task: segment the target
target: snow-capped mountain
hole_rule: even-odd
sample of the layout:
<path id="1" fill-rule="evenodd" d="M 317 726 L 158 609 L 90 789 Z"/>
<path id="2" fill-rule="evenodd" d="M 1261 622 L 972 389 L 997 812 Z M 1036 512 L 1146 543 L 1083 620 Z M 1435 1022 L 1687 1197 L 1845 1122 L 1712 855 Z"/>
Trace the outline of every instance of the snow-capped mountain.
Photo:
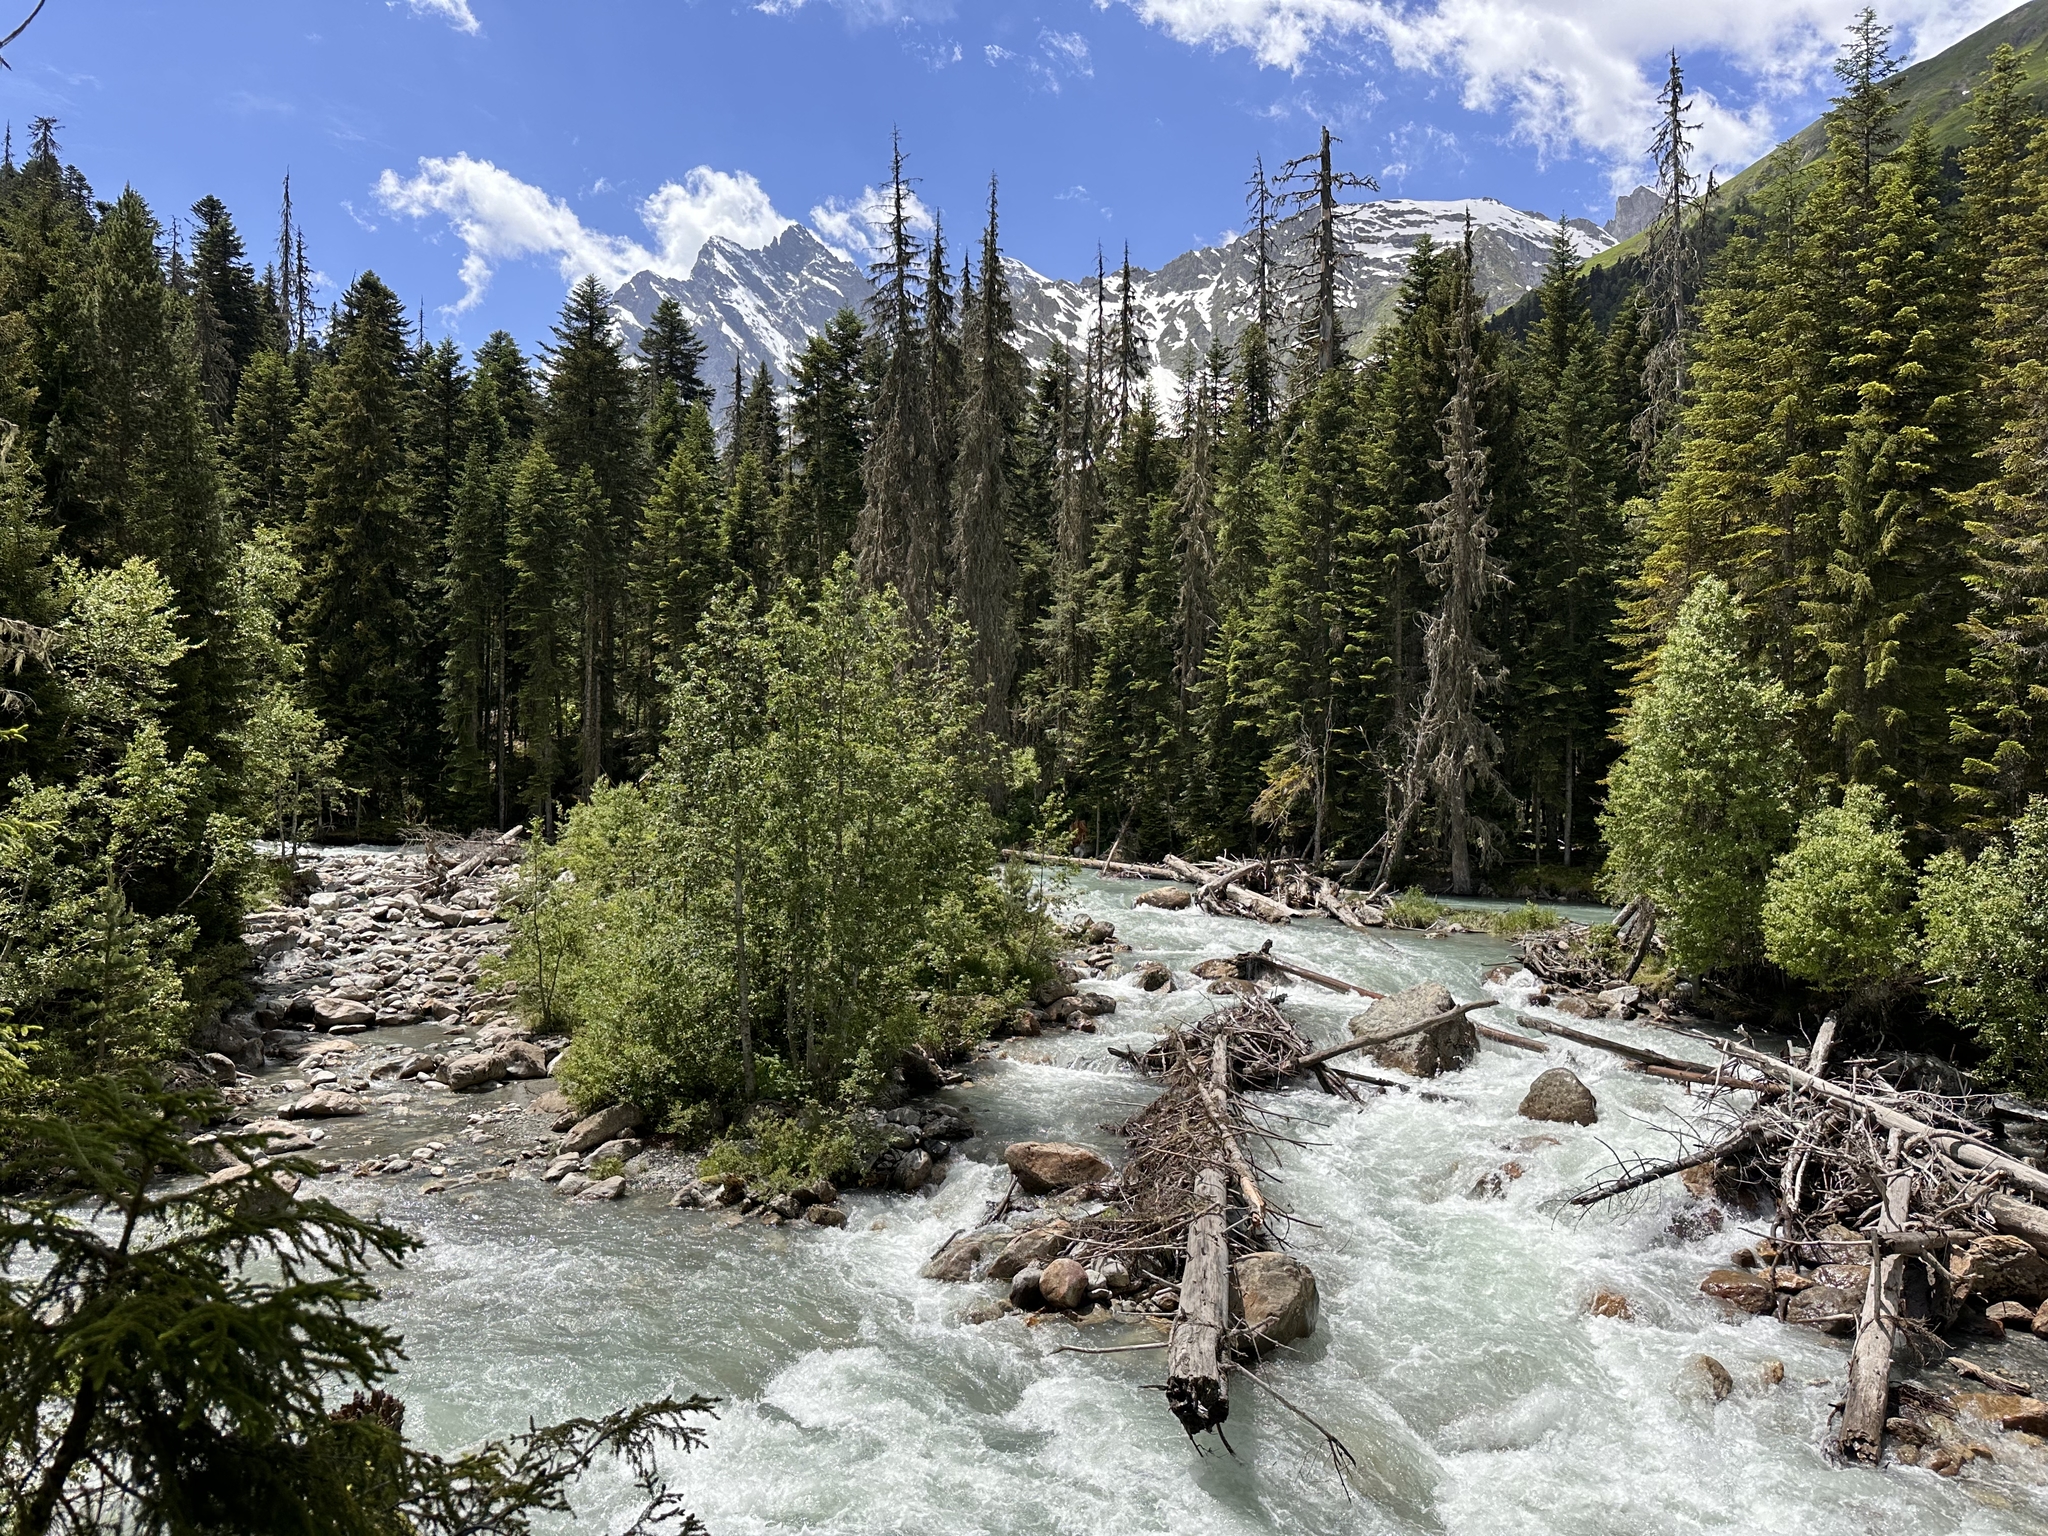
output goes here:
<path id="1" fill-rule="evenodd" d="M 753 250 L 722 239 L 708 240 L 687 280 L 641 272 L 616 291 L 613 307 L 629 354 L 662 297 L 674 296 L 706 344 L 706 376 L 725 396 L 736 358 L 749 374 L 764 360 L 781 384 L 802 345 L 842 307 L 858 307 L 871 290 L 864 272 L 802 225 L 790 225 L 770 244 Z M 1433 202 L 1389 199 L 1360 205 L 1344 224 L 1348 250 L 1338 298 L 1347 330 L 1355 338 L 1367 337 L 1387 318 L 1407 263 L 1425 236 L 1440 246 L 1463 240 L 1470 219 L 1477 277 L 1490 313 L 1511 303 L 1538 283 L 1560 228 L 1557 221 L 1486 199 Z M 1252 239 L 1243 237 L 1186 253 L 1156 271 L 1133 271 L 1134 297 L 1153 349 L 1156 388 L 1170 394 L 1174 374 L 1185 370 L 1217 339 L 1232 344 L 1255 313 L 1256 252 Z M 1035 363 L 1043 363 L 1058 344 L 1079 352 L 1096 322 L 1096 281 L 1049 278 L 1014 260 L 1007 263 L 1022 350 Z M 1306 213 L 1280 226 L 1271 253 L 1282 288 L 1311 228 Z M 1612 246 L 1613 235 L 1584 219 L 1563 226 L 1580 257 Z M 1118 281 L 1112 269 L 1103 301 L 1112 321 L 1118 298 Z"/>

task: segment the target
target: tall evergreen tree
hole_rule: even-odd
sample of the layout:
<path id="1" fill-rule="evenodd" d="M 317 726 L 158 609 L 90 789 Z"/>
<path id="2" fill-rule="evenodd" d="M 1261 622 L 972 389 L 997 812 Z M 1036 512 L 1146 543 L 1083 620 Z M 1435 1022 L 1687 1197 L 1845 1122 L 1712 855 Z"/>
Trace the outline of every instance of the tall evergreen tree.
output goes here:
<path id="1" fill-rule="evenodd" d="M 189 275 L 202 392 L 216 429 L 225 429 L 235 408 L 242 374 L 267 336 L 264 298 L 240 236 L 224 203 L 208 194 L 190 209 L 197 223 Z"/>
<path id="2" fill-rule="evenodd" d="M 846 309 L 835 316 L 799 355 L 793 368 L 789 415 L 789 473 L 777 543 L 779 568 L 809 585 L 819 581 L 840 553 L 851 548 L 864 497 L 861 475 L 868 429 L 868 400 L 864 373 L 865 331 L 856 313 Z"/>

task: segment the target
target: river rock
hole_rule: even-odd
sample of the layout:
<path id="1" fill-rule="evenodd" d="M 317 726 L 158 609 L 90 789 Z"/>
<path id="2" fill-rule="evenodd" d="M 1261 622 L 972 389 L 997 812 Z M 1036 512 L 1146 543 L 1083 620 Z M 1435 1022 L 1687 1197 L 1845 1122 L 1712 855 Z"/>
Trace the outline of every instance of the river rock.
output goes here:
<path id="1" fill-rule="evenodd" d="M 932 1157 L 920 1148 L 902 1152 L 899 1157 L 892 1179 L 893 1186 L 906 1193 L 915 1193 L 924 1187 L 931 1177 L 934 1165 Z"/>
<path id="2" fill-rule="evenodd" d="M 542 1175 L 543 1180 L 550 1182 L 560 1180 L 580 1169 L 581 1159 L 576 1153 L 565 1153 L 557 1156 L 549 1164 Z"/>
<path id="3" fill-rule="evenodd" d="M 1708 1274 L 1699 1286 L 1703 1294 L 1728 1303 L 1743 1311 L 1759 1315 L 1771 1312 L 1775 1307 L 1775 1289 L 1769 1281 L 1753 1272 L 1737 1269 L 1718 1269 Z"/>
<path id="4" fill-rule="evenodd" d="M 278 1113 L 285 1119 L 309 1119 L 359 1116 L 367 1111 L 362 1100 L 350 1093 L 331 1089 L 317 1089 L 285 1105 Z"/>
<path id="5" fill-rule="evenodd" d="M 621 1198 L 626 1189 L 626 1180 L 621 1174 L 589 1183 L 574 1195 L 577 1200 L 587 1202 L 614 1200 Z"/>
<path id="6" fill-rule="evenodd" d="M 207 1054 L 201 1058 L 202 1066 L 221 1087 L 234 1087 L 237 1080 L 237 1067 L 235 1061 L 225 1055 L 216 1052 Z"/>
<path id="7" fill-rule="evenodd" d="M 444 1063 L 436 1075 L 452 1089 L 464 1090 L 503 1080 L 508 1074 L 510 1063 L 507 1053 L 501 1050 L 481 1051 L 453 1057 Z"/>
<path id="8" fill-rule="evenodd" d="M 1962 1413 L 1998 1424 L 2002 1429 L 2019 1431 L 2038 1436 L 2048 1436 L 2048 1402 L 2039 1398 L 1987 1392 L 1957 1393 L 1952 1402 Z"/>
<path id="9" fill-rule="evenodd" d="M 1060 1000 L 1052 1005 L 1050 1012 L 1054 1019 L 1063 1022 L 1070 1022 L 1116 1012 L 1116 1000 L 1103 993 L 1084 991 Z"/>
<path id="10" fill-rule="evenodd" d="M 802 1215 L 806 1222 L 823 1227 L 842 1228 L 847 1224 L 848 1212 L 842 1207 L 835 1204 L 813 1203 L 804 1208 Z"/>
<path id="11" fill-rule="evenodd" d="M 529 1080 L 544 1078 L 549 1075 L 547 1055 L 543 1048 L 526 1039 L 507 1041 L 500 1052 L 506 1059 L 505 1076 L 510 1079 Z"/>
<path id="12" fill-rule="evenodd" d="M 1053 1004 L 1075 995 L 1075 988 L 1062 976 L 1056 976 L 1035 986 L 1031 994 L 1032 1003 L 1041 1010 L 1050 1008 Z"/>
<path id="13" fill-rule="evenodd" d="M 1158 888 L 1140 893 L 1134 900 L 1134 906 L 1147 907 L 1161 910 L 1180 911 L 1188 909 L 1193 902 L 1193 893 L 1182 885 Z"/>
<path id="14" fill-rule="evenodd" d="M 1199 978 L 1211 981 L 1227 981 L 1244 979 L 1240 968 L 1234 958 L 1214 958 L 1199 962 L 1193 968 L 1193 974 Z"/>
<path id="15" fill-rule="evenodd" d="M 601 1144 L 584 1155 L 583 1160 L 587 1166 L 614 1157 L 622 1163 L 638 1155 L 646 1149 L 646 1142 L 635 1137 L 618 1137 Z"/>
<path id="16" fill-rule="evenodd" d="M 2048 1259 L 2043 1259 L 2029 1244 L 2019 1238 L 2001 1234 L 1980 1237 L 1950 1255 L 1949 1268 L 1960 1298 L 1966 1296 L 1982 1301 L 2017 1300 L 2039 1305 L 2048 1297 Z"/>
<path id="17" fill-rule="evenodd" d="M 299 1178 L 286 1170 L 269 1168 L 267 1162 L 255 1166 L 231 1160 L 227 1165 L 204 1181 L 207 1188 L 233 1187 L 246 1206 L 260 1206 L 266 1209 L 281 1209 L 293 1199 L 301 1186 Z"/>
<path id="18" fill-rule="evenodd" d="M 980 1324 L 992 1321 L 1016 1309 L 1005 1297 L 981 1297 L 971 1304 L 964 1315 L 964 1321 L 970 1324 Z"/>
<path id="19" fill-rule="evenodd" d="M 594 1148 L 640 1125 L 643 1119 L 642 1113 L 631 1105 L 617 1104 L 600 1110 L 577 1122 L 570 1129 L 563 1144 L 563 1151 L 583 1152 Z"/>
<path id="20" fill-rule="evenodd" d="M 1700 1354 L 1686 1367 L 1687 1383 L 1704 1392 L 1712 1401 L 1717 1403 L 1727 1399 L 1733 1391 L 1733 1378 L 1725 1366 L 1712 1355 Z"/>
<path id="21" fill-rule="evenodd" d="M 1065 1143 L 1019 1142 L 1005 1147 L 1004 1160 L 1026 1193 L 1040 1195 L 1100 1181 L 1110 1177 L 1114 1171 L 1102 1157 L 1087 1148 Z"/>
<path id="22" fill-rule="evenodd" d="M 1150 992 L 1173 992 L 1175 988 L 1171 968 L 1160 962 L 1153 961 L 1142 964 L 1135 974 L 1135 979 L 1142 990 Z"/>
<path id="23" fill-rule="evenodd" d="M 835 1205 L 839 1198 L 839 1191 L 829 1179 L 820 1176 L 798 1193 L 807 1195 L 810 1201 L 823 1205 Z"/>
<path id="24" fill-rule="evenodd" d="M 376 1010 L 365 1002 L 336 995 L 320 997 L 313 1004 L 313 1015 L 321 1029 L 368 1026 L 375 1023 L 377 1016 Z"/>
<path id="25" fill-rule="evenodd" d="M 1534 1081 L 1517 1110 L 1522 1117 L 1540 1121 L 1589 1125 L 1598 1121 L 1597 1099 L 1574 1073 L 1564 1068 L 1552 1068 L 1540 1074 Z"/>
<path id="26" fill-rule="evenodd" d="M 2035 1309 L 2021 1302 L 2001 1301 L 1992 1304 L 1986 1311 L 1987 1318 L 2008 1328 L 2030 1328 Z"/>
<path id="27" fill-rule="evenodd" d="M 1027 1267 L 1039 1267 L 1062 1254 L 1072 1239 L 1072 1230 L 1065 1222 L 1058 1222 L 1018 1235 L 1003 1246 L 986 1271 L 988 1278 L 1007 1282 Z"/>
<path id="28" fill-rule="evenodd" d="M 1012 1305 L 1024 1310 L 1037 1310 L 1043 1302 L 1040 1284 L 1044 1271 L 1039 1265 L 1031 1265 L 1017 1272 L 1011 1279 L 1008 1297 Z"/>
<path id="29" fill-rule="evenodd" d="M 1372 1048 L 1371 1055 L 1380 1065 L 1425 1079 L 1465 1065 L 1477 1053 L 1478 1037 L 1469 1019 L 1462 1017 Z M 1450 992 L 1441 983 L 1427 982 L 1375 1002 L 1368 1010 L 1352 1017 L 1348 1024 L 1354 1037 L 1412 1024 L 1445 1012 L 1457 1006 Z"/>
<path id="30" fill-rule="evenodd" d="M 1846 1336 L 1854 1331 L 1854 1321 L 1862 1302 L 1862 1294 L 1827 1285 L 1813 1285 L 1796 1292 L 1787 1300 L 1785 1318 L 1786 1323 L 1808 1326 L 1833 1335 Z"/>
<path id="31" fill-rule="evenodd" d="M 1084 1267 L 1073 1259 L 1062 1257 L 1053 1260 L 1044 1266 L 1038 1284 L 1041 1297 L 1046 1306 L 1065 1311 L 1077 1310 L 1088 1300 L 1089 1284 Z"/>
<path id="32" fill-rule="evenodd" d="M 973 1280 L 978 1270 L 1006 1248 L 1015 1239 L 1008 1229 L 961 1234 L 951 1239 L 920 1269 L 921 1278 L 956 1283 Z M 1018 1268 L 1024 1267 L 1021 1259 Z"/>
<path id="33" fill-rule="evenodd" d="M 1319 1320 L 1319 1294 L 1314 1274 L 1304 1262 L 1289 1254 L 1264 1252 L 1251 1254 L 1231 1266 L 1232 1313 L 1244 1326 L 1251 1349 L 1258 1355 L 1311 1336 Z"/>

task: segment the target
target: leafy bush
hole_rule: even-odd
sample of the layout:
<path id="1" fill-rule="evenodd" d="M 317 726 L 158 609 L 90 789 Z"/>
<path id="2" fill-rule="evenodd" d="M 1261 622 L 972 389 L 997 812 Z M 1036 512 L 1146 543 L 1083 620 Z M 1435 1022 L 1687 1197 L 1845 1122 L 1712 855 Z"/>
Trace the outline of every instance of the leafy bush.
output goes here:
<path id="1" fill-rule="evenodd" d="M 1611 771 L 1601 828 L 1610 850 L 1601 881 L 1611 900 L 1646 894 L 1656 901 L 1672 964 L 1693 974 L 1753 962 L 1763 955 L 1761 912 L 1764 883 L 1775 857 L 1791 843 L 1795 827 L 1794 802 L 1800 767 L 1791 732 L 1791 701 L 1782 686 L 1761 676 L 1743 657 L 1741 612 L 1724 584 L 1707 577 L 1687 597 L 1658 659 L 1656 676 L 1637 701 L 1624 728 L 1625 750 Z"/>
<path id="2" fill-rule="evenodd" d="M 1562 914 L 1554 909 L 1542 907 L 1532 900 L 1518 908 L 1463 915 L 1476 916 L 1489 934 L 1506 939 L 1518 938 L 1530 933 L 1546 931 L 1559 927 L 1563 920 Z"/>
<path id="3" fill-rule="evenodd" d="M 822 1179 L 837 1180 L 865 1166 L 881 1148 L 880 1136 L 863 1118 L 807 1104 L 799 1113 L 785 1117 L 759 1110 L 750 1118 L 742 1134 L 715 1141 L 700 1164 L 700 1174 L 705 1178 L 740 1177 L 751 1186 L 787 1191 Z"/>
<path id="4" fill-rule="evenodd" d="M 1428 927 L 1449 914 L 1451 909 L 1430 897 L 1418 887 L 1411 887 L 1389 902 L 1383 911 L 1386 922 L 1398 927 L 1421 929 Z"/>
<path id="5" fill-rule="evenodd" d="M 1794 847 L 1775 861 L 1767 879 L 1761 916 L 1766 957 L 1792 976 L 1832 990 L 1864 986 L 1896 972 L 1906 958 L 1907 905 L 1912 879 L 1901 833 L 1876 789 L 1850 785 L 1840 806 L 1821 806 L 1803 818 Z"/>
<path id="6" fill-rule="evenodd" d="M 560 1075 L 580 1104 L 630 1101 L 664 1120 L 692 1103 L 743 1105 L 763 1096 L 839 1102 L 841 1087 L 920 1039 L 948 1049 L 973 1039 L 1050 972 L 1057 937 L 1025 870 L 998 872 L 977 708 L 960 667 L 919 656 L 895 598 L 864 594 L 845 562 L 812 604 L 788 594 L 757 618 L 746 596 L 721 597 L 682 667 L 671 730 L 657 768 L 637 784 L 602 787 L 571 815 L 558 845 L 533 849 L 517 889 L 510 973 L 536 1022 L 573 1032 Z"/>
<path id="7" fill-rule="evenodd" d="M 626 1170 L 625 1160 L 615 1155 L 602 1158 L 593 1163 L 588 1171 L 590 1178 L 599 1181 L 623 1175 Z"/>
<path id="8" fill-rule="evenodd" d="M 1921 875 L 1917 904 L 1928 993 L 1939 1012 L 1972 1030 L 1989 1052 L 1986 1072 L 2037 1094 L 2048 1093 L 2048 800 L 2036 798 L 2014 824 L 2008 839 L 1993 843 L 1973 860 L 1951 850 L 1931 859 Z"/>

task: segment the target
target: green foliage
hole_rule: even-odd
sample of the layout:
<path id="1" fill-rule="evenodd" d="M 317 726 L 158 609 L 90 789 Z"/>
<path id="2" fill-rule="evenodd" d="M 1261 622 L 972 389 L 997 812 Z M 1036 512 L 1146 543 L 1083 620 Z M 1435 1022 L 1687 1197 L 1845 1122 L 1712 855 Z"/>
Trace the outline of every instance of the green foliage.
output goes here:
<path id="1" fill-rule="evenodd" d="M 1743 657 L 1743 618 L 1725 584 L 1708 577 L 1687 597 L 1661 654 L 1655 679 L 1638 699 L 1624 727 L 1625 750 L 1612 770 L 1601 828 L 1611 850 L 1601 880 L 1613 900 L 1647 893 L 1657 904 L 1674 964 L 1695 974 L 1762 958 L 1761 907 L 1764 881 L 1773 860 L 1792 840 L 1799 759 L 1789 739 L 1790 701 L 1780 684 L 1760 678 Z"/>
<path id="2" fill-rule="evenodd" d="M 683 668 L 667 743 L 656 771 L 637 785 L 605 786 L 574 811 L 557 846 L 535 848 L 519 888 L 512 967 L 527 1006 L 575 1032 L 560 1073 L 581 1103 L 627 1100 L 658 1114 L 698 1101 L 745 1102 L 768 1081 L 768 1058 L 805 1091 L 827 1095 L 914 1038 L 964 1034 L 974 1021 L 958 998 L 1019 995 L 1046 972 L 1053 937 L 1026 884 L 996 877 L 993 821 L 981 796 L 972 702 L 951 664 L 918 665 L 900 608 L 886 598 L 862 595 L 843 562 L 812 603 L 787 594 L 756 619 L 738 596 L 718 600 Z"/>
<path id="3" fill-rule="evenodd" d="M 703 1398 L 649 1404 L 600 1420 L 573 1420 L 443 1459 L 405 1443 L 402 1404 L 377 1390 L 336 1407 L 333 1397 L 388 1377 L 401 1357 L 400 1338 L 355 1314 L 377 1296 L 371 1273 L 402 1261 L 418 1244 L 400 1229 L 360 1218 L 319 1197 L 292 1198 L 286 1187 L 315 1175 L 308 1162 L 264 1156 L 261 1138 L 192 1139 L 189 1126 L 221 1110 L 211 1095 L 163 1093 L 141 1075 L 87 1079 L 41 1114 L 0 1117 L 0 1355 L 8 1361 L 8 1390 L 0 1396 L 0 1521 L 21 1535 L 259 1530 L 342 1536 L 529 1532 L 534 1514 L 567 1512 L 572 1483 L 602 1455 L 624 1458 L 651 1502 L 636 1530 L 700 1531 L 655 1479 L 653 1451 L 702 1443 L 693 1421 L 713 1406 Z"/>
<path id="4" fill-rule="evenodd" d="M 1427 928 L 1448 915 L 1452 909 L 1430 897 L 1418 887 L 1410 887 L 1392 900 L 1384 910 L 1385 920 L 1397 927 L 1421 929 Z"/>
<path id="5" fill-rule="evenodd" d="M 1819 806 L 1802 820 L 1794 846 L 1774 862 L 1766 883 L 1761 917 L 1766 957 L 1796 978 L 1833 990 L 1869 985 L 1894 973 L 1906 961 L 1907 903 L 1912 877 L 1900 832 L 1879 792 L 1866 786 L 1850 786 L 1840 806 Z"/>
<path id="6" fill-rule="evenodd" d="M 1563 921 L 1562 914 L 1553 908 L 1545 908 L 1531 901 L 1518 908 L 1486 913 L 1482 920 L 1485 930 L 1493 936 L 1505 939 L 1515 939 L 1531 933 L 1548 931 L 1559 927 Z"/>
<path id="7" fill-rule="evenodd" d="M 1973 1030 L 1989 1052 L 1988 1073 L 2034 1094 L 2048 1093 L 2048 800 L 2032 800 L 2006 837 L 1995 840 L 1973 859 L 1951 849 L 1929 861 L 1920 879 L 1916 911 L 1923 934 L 1922 960 L 1930 996 L 1941 1013 Z"/>
<path id="8" fill-rule="evenodd" d="M 862 1116 L 808 1104 L 790 1115 L 756 1111 L 740 1133 L 713 1142 L 698 1168 L 703 1178 L 739 1177 L 749 1185 L 784 1192 L 824 1179 L 836 1181 L 864 1167 L 882 1147 L 880 1135 Z"/>

